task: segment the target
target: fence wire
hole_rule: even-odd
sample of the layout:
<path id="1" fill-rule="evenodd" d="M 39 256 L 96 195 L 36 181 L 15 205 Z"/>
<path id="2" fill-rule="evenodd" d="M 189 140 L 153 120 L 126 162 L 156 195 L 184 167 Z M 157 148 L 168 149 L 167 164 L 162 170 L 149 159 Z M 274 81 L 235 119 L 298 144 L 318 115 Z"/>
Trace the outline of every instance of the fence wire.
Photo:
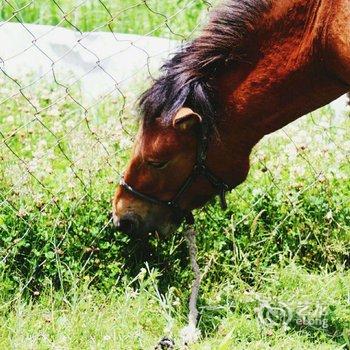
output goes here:
<path id="1" fill-rule="evenodd" d="M 126 267 L 115 258 L 109 258 L 108 266 L 103 265 L 103 253 L 112 247 L 106 243 L 111 232 L 110 200 L 128 156 L 137 126 L 136 98 L 157 74 L 158 65 L 181 43 L 194 37 L 212 5 L 206 1 L 179 1 L 169 2 L 149 1 L 57 1 L 2 0 L 0 29 L 0 107 L 0 231 L 0 269 L 4 274 L 13 268 L 23 289 L 30 285 L 33 292 L 40 287 L 32 281 L 42 272 L 47 277 L 54 276 L 60 284 L 75 266 L 81 275 L 85 273 L 97 276 L 104 268 L 108 274 Z M 256 256 L 262 255 L 269 244 L 285 237 L 285 226 L 292 217 L 309 226 L 303 207 L 306 194 L 315 192 L 315 206 L 325 206 L 322 220 L 330 231 L 337 227 L 344 232 L 348 229 L 335 213 L 348 205 L 348 194 L 339 195 L 335 204 L 333 194 L 339 184 L 349 180 L 349 117 L 345 114 L 337 115 L 329 107 L 313 113 L 265 139 L 255 150 L 252 156 L 252 172 L 247 182 L 232 192 L 230 201 L 238 206 L 239 214 L 231 214 L 231 224 L 220 229 L 232 241 L 236 260 L 243 261 L 245 254 L 234 239 L 241 224 L 249 226 L 250 235 L 253 235 L 272 200 L 287 208 L 271 225 L 267 233 L 251 244 L 259 250 Z M 300 235 L 296 251 L 285 254 L 297 255 L 311 236 L 319 240 L 312 227 L 305 235 L 291 230 L 291 235 Z M 199 212 L 198 216 L 221 222 L 214 205 Z M 348 243 L 341 239 L 336 251 L 348 248 Z M 317 203 L 317 195 L 324 193 L 324 201 Z M 327 251 L 327 244 L 321 245 Z"/>

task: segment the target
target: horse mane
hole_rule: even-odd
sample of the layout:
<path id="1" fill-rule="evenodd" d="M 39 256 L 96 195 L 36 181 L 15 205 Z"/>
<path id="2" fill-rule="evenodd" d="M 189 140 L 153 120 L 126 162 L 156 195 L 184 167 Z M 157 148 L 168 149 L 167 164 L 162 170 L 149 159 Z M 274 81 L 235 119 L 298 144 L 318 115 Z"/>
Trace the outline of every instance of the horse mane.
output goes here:
<path id="1" fill-rule="evenodd" d="M 271 4 L 271 0 L 230 0 L 212 11 L 211 18 L 200 36 L 184 46 L 169 60 L 162 66 L 160 77 L 154 81 L 153 85 L 142 95 L 139 103 L 145 124 L 151 123 L 157 118 L 162 118 L 165 123 L 170 122 L 175 113 L 183 106 L 189 107 L 201 115 L 208 125 L 214 125 L 218 108 L 214 81 L 220 72 L 231 63 L 242 57 L 242 47 L 247 36 L 254 31 L 263 14 L 267 12 Z"/>

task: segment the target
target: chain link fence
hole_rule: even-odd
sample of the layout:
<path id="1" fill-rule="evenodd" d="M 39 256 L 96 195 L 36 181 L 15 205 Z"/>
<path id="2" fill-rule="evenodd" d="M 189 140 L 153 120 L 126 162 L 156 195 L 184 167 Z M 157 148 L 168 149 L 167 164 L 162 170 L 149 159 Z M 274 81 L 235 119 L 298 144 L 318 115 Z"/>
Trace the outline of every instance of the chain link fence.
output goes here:
<path id="1" fill-rule="evenodd" d="M 0 271 L 10 290 L 18 285 L 36 294 L 47 282 L 64 287 L 73 276 L 90 279 L 108 287 L 117 283 L 125 271 L 136 248 L 123 250 L 129 239 L 113 231 L 110 215 L 110 201 L 123 168 L 126 163 L 137 127 L 136 99 L 156 75 L 161 62 L 183 42 L 196 36 L 201 23 L 205 22 L 212 4 L 206 1 L 114 1 L 2 0 L 0 36 Z M 252 170 L 247 182 L 232 192 L 227 213 L 220 213 L 215 203 L 197 213 L 202 264 L 214 263 L 220 268 L 226 259 L 245 270 L 288 257 L 313 265 L 349 264 L 349 220 L 350 126 L 348 113 L 337 113 L 330 107 L 325 107 L 265 138 L 252 154 Z M 160 261 L 176 253 L 157 242 L 160 251 L 156 263 L 168 270 Z M 172 247 L 182 244 L 172 237 Z M 174 266 L 182 266 L 183 258 L 175 256 L 180 261 Z M 215 236 L 210 246 L 205 242 Z"/>

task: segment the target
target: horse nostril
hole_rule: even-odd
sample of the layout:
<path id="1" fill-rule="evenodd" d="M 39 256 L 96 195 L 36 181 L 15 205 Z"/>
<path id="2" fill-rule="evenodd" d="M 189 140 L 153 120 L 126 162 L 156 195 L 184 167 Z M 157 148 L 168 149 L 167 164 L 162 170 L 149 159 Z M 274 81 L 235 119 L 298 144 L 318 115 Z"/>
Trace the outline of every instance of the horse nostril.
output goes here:
<path id="1" fill-rule="evenodd" d="M 129 233 L 133 231 L 133 221 L 129 219 L 121 219 L 119 223 L 119 229 L 124 232 L 127 233 Z"/>
<path id="2" fill-rule="evenodd" d="M 117 226 L 117 229 L 122 232 L 128 234 L 133 234 L 137 233 L 139 227 L 139 223 L 138 219 L 134 216 L 129 214 L 130 215 L 126 215 L 120 219 L 116 226 Z"/>

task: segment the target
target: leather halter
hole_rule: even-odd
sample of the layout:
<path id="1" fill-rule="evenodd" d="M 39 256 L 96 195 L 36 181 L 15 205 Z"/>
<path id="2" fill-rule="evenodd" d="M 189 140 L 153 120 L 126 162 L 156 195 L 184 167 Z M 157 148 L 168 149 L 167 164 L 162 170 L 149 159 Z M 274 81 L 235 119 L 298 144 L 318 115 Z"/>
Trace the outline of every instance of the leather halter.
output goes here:
<path id="1" fill-rule="evenodd" d="M 198 144 L 198 148 L 196 157 L 196 161 L 190 174 L 184 182 L 174 197 L 169 201 L 164 201 L 140 192 L 127 183 L 123 176 L 120 182 L 120 186 L 133 195 L 141 199 L 157 205 L 165 206 L 172 210 L 178 220 L 182 220 L 185 219 L 188 224 L 194 224 L 194 218 L 191 211 L 180 209 L 179 201 L 183 194 L 187 191 L 197 178 L 201 176 L 205 177 L 218 192 L 220 199 L 221 206 L 223 210 L 227 209 L 227 205 L 225 196 L 227 191 L 229 190 L 229 186 L 211 171 L 206 164 L 208 145 L 209 141 L 208 134 L 208 128 L 204 121 L 201 125 L 201 137 Z"/>

